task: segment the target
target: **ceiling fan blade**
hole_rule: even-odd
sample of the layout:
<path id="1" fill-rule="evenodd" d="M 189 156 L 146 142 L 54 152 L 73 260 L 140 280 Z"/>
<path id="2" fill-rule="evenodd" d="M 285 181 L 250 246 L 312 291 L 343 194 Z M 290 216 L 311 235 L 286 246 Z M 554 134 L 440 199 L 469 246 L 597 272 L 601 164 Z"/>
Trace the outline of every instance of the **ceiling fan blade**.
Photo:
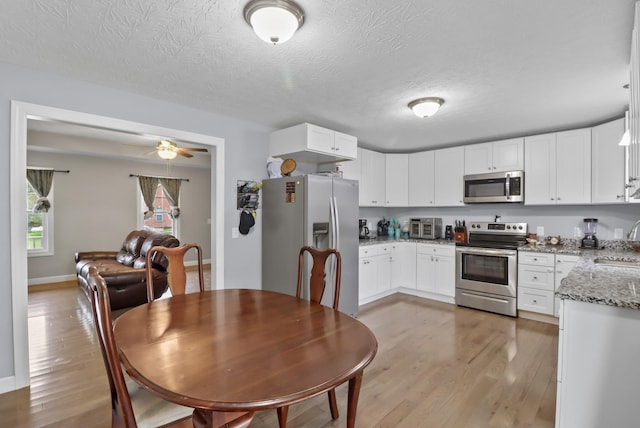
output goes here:
<path id="1" fill-rule="evenodd" d="M 152 150 L 143 154 L 143 156 L 144 156 L 152 154 L 157 153 L 157 149 L 153 149 L 155 150 Z"/>
<path id="2" fill-rule="evenodd" d="M 204 148 L 179 148 L 179 150 L 187 151 L 202 152 L 208 152 L 208 149 Z"/>
<path id="3" fill-rule="evenodd" d="M 177 149 L 176 153 L 181 156 L 188 158 L 190 158 L 194 156 L 189 153 L 185 152 L 184 153 L 183 149 Z"/>

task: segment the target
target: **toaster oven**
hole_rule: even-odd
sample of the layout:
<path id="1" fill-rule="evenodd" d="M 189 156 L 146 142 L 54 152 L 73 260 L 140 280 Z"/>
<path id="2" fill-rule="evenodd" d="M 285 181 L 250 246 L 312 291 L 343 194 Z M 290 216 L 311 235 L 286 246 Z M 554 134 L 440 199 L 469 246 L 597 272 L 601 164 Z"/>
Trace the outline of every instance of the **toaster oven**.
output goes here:
<path id="1" fill-rule="evenodd" d="M 412 239 L 422 239 L 433 240 L 441 238 L 442 234 L 442 218 L 412 218 L 410 221 L 410 228 L 409 237 Z"/>

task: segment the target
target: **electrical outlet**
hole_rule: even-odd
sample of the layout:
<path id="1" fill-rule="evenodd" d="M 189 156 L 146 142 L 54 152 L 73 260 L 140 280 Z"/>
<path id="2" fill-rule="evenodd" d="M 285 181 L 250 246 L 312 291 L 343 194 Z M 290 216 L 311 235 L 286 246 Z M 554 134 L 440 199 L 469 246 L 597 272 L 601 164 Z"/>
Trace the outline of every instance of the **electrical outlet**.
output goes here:
<path id="1" fill-rule="evenodd" d="M 574 238 L 580 238 L 582 236 L 582 232 L 580 228 L 581 227 L 574 227 L 574 231 L 573 232 Z"/>
<path id="2" fill-rule="evenodd" d="M 542 226 L 537 226 L 536 231 L 537 235 L 540 236 L 545 236 L 544 227 Z"/>
<path id="3" fill-rule="evenodd" d="M 621 228 L 615 228 L 614 231 L 614 239 L 623 239 L 623 229 Z"/>
<path id="4" fill-rule="evenodd" d="M 233 227 L 231 233 L 233 239 L 235 239 L 239 238 L 239 228 L 237 227 Z"/>

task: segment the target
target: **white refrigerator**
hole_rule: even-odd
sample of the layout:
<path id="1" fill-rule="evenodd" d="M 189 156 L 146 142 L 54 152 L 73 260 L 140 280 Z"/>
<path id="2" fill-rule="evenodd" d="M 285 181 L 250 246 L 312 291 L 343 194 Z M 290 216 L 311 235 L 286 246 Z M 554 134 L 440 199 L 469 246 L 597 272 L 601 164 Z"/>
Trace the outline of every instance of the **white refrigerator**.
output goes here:
<path id="1" fill-rule="evenodd" d="M 358 310 L 358 181 L 346 180 L 333 176 L 309 174 L 309 175 L 264 180 L 262 191 L 262 289 L 295 295 L 297 282 L 298 256 L 301 247 L 307 245 L 320 249 L 335 248 L 340 252 L 342 260 L 341 290 L 339 304 L 339 310 L 355 317 Z M 327 274 L 325 291 L 322 304 L 332 306 L 334 280 L 334 267 L 329 265 L 335 257 L 330 257 L 325 270 Z M 311 267 L 311 258 L 307 256 L 303 276 L 303 298 L 309 298 L 308 280 Z"/>

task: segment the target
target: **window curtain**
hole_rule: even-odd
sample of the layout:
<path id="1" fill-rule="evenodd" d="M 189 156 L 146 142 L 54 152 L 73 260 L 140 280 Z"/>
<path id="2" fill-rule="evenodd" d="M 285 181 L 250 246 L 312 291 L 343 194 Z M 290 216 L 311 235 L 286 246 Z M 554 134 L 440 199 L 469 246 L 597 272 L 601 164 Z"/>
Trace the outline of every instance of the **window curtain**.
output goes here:
<path id="1" fill-rule="evenodd" d="M 140 188 L 145 204 L 147 207 L 147 211 L 144 212 L 144 219 L 148 219 L 152 217 L 155 209 L 153 203 L 154 205 L 156 191 L 158 183 L 158 179 L 155 177 L 139 176 L 138 179 Z"/>
<path id="2" fill-rule="evenodd" d="M 160 182 L 163 187 L 164 193 L 171 206 L 171 211 L 169 214 L 173 219 L 177 219 L 180 215 L 179 201 L 179 197 L 181 185 L 181 179 L 160 178 Z"/>
<path id="3" fill-rule="evenodd" d="M 39 197 L 36 202 L 33 208 L 33 213 L 47 212 L 51 208 L 51 204 L 48 198 L 52 186 L 54 170 L 52 169 L 27 169 L 27 179 Z"/>

